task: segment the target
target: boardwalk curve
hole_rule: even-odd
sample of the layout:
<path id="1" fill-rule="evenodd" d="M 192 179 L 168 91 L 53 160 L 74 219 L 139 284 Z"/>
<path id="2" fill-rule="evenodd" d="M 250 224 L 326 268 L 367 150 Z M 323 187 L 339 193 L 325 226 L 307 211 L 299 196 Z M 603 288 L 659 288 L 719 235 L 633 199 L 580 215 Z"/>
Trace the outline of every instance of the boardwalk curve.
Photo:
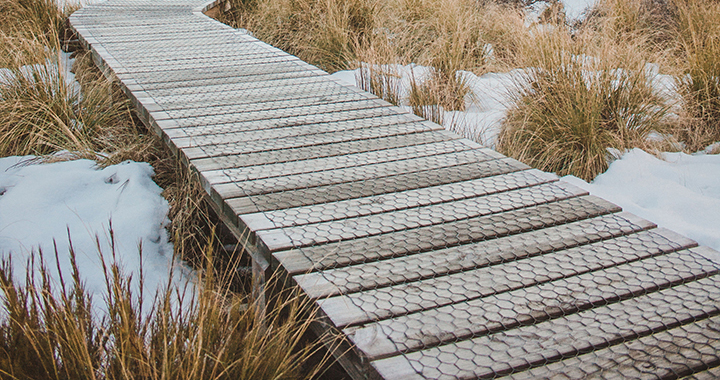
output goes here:
<path id="1" fill-rule="evenodd" d="M 251 250 L 259 274 L 272 270 L 284 274 L 320 307 L 317 329 L 345 335 L 351 345 L 340 361 L 353 378 L 415 379 L 534 378 L 718 378 L 720 361 L 720 267 L 705 258 L 718 253 L 635 216 L 544 173 L 443 130 L 440 126 L 406 113 L 368 93 L 336 83 L 326 73 L 251 36 L 210 19 L 202 13 L 212 5 L 200 0 L 111 0 L 82 8 L 70 17 L 70 23 L 107 77 L 117 80 L 144 120 L 186 164 L 198 171 L 213 204 L 237 234 L 251 234 Z"/>

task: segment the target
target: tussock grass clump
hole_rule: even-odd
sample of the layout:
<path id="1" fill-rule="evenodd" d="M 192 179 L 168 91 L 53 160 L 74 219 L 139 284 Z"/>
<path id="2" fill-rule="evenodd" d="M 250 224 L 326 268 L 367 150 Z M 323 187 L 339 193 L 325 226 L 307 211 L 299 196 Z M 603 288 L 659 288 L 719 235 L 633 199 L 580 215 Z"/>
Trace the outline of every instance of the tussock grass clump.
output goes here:
<path id="1" fill-rule="evenodd" d="M 50 40 L 55 36 L 61 35 L 65 28 L 65 21 L 68 15 L 80 7 L 76 5 L 66 5 L 61 8 L 56 0 L 0 0 L 0 32 L 7 35 L 22 36 L 29 38 L 36 36 L 43 36 Z"/>
<path id="2" fill-rule="evenodd" d="M 59 55 L 48 51 L 43 51 L 33 60 L 41 62 L 19 68 L 7 69 L 0 73 L 0 152 L 3 156 L 32 154 L 41 155 L 63 150 L 85 154 L 99 150 L 97 137 L 108 128 L 116 123 L 123 114 L 123 103 L 113 102 L 109 94 L 112 85 L 106 81 L 94 81 L 86 85 L 82 92 L 71 82 L 67 81 L 60 68 L 61 64 Z"/>
<path id="3" fill-rule="evenodd" d="M 132 294 L 129 276 L 124 275 L 116 263 L 108 263 L 106 270 L 107 297 L 104 301 L 109 312 L 104 316 L 93 315 L 92 299 L 81 282 L 74 254 L 71 256 L 74 269 L 68 283 L 54 284 L 50 278 L 47 264 L 41 253 L 34 256 L 33 265 L 29 265 L 24 286 L 15 281 L 10 258 L 0 263 L 0 287 L 5 314 L 0 319 L 0 372 L 3 378 L 65 379 L 296 379 L 314 376 L 320 369 L 307 364 L 306 360 L 317 351 L 319 345 L 306 342 L 303 337 L 311 321 L 305 312 L 308 306 L 296 293 L 282 294 L 272 299 L 272 307 L 268 311 L 265 325 L 255 320 L 257 304 L 235 296 L 223 283 L 225 277 L 212 271 L 212 253 L 209 249 L 206 258 L 206 275 L 201 278 L 196 298 L 184 303 L 189 309 L 179 309 L 179 294 L 169 289 L 157 295 L 154 309 L 148 312 L 141 309 L 143 294 Z"/>
<path id="4" fill-rule="evenodd" d="M 501 152 L 543 170 L 555 172 L 561 175 L 571 174 L 589 181 L 608 168 L 608 147 L 622 151 L 634 147 L 648 147 L 647 136 L 652 131 L 662 131 L 668 107 L 648 82 L 644 61 L 638 57 L 611 49 L 597 52 L 593 57 L 572 54 L 572 47 L 558 42 L 552 35 L 536 39 L 538 49 L 535 68 L 528 70 L 523 83 L 518 83 L 519 91 L 498 138 L 497 149 Z M 629 53 L 633 49 L 623 49 Z"/>
<path id="5" fill-rule="evenodd" d="M 676 22 L 676 8 L 672 0 L 601 0 L 591 11 L 585 21 L 584 27 L 594 28 L 594 32 L 616 41 L 623 41 L 640 38 L 645 39 L 646 45 L 641 47 L 651 50 L 664 49 L 673 41 L 672 31 Z"/>
<path id="6" fill-rule="evenodd" d="M 680 78 L 680 87 L 686 102 L 685 107 L 688 119 L 681 129 L 676 132 L 680 135 L 680 140 L 686 142 L 688 151 L 694 151 L 702 149 L 713 142 L 720 141 L 720 2 L 714 1 L 684 0 L 675 0 L 677 11 L 677 27 L 675 32 L 677 40 L 677 54 L 680 60 L 683 74 Z"/>

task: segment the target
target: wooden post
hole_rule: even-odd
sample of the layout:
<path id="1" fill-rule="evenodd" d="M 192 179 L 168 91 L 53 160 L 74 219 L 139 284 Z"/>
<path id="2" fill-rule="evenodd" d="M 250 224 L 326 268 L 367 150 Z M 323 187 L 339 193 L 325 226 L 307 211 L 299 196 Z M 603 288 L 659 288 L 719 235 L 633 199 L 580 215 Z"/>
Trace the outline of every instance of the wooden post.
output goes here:
<path id="1" fill-rule="evenodd" d="M 256 322 L 260 324 L 263 328 L 266 328 L 266 317 L 267 301 L 266 297 L 267 287 L 266 289 L 269 272 L 270 265 L 261 254 L 252 249 L 246 249 L 252 258 L 252 297 L 256 306 Z"/>

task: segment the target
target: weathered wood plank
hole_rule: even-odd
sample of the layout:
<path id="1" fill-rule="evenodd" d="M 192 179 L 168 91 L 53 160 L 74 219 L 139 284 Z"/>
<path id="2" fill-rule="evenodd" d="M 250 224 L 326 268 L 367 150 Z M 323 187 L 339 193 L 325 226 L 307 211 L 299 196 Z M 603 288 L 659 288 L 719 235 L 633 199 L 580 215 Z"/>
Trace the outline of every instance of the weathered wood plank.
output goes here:
<path id="1" fill-rule="evenodd" d="M 323 312 L 336 326 L 341 327 L 385 319 L 497 294 L 575 275 L 584 271 L 594 271 L 605 267 L 600 263 L 592 264 L 592 252 L 583 252 L 582 248 L 568 250 L 571 258 L 554 258 L 563 254 L 536 256 L 522 261 L 510 262 L 498 267 L 494 266 L 403 284 L 318 300 Z M 698 267 L 687 280 L 693 280 L 706 273 L 713 273 L 714 268 L 708 262 L 704 266 L 694 265 L 695 261 L 687 263 L 684 256 L 672 253 L 667 255 L 631 263 L 624 267 L 611 267 L 596 274 L 603 277 L 600 281 L 614 281 L 618 277 L 635 285 L 635 292 L 644 292 L 645 287 L 649 288 L 666 278 L 664 271 L 670 274 L 666 277 L 672 279 L 673 265 L 682 265 L 683 270 Z M 568 293 L 561 288 L 553 288 L 549 292 Z M 572 264 L 573 258 L 583 265 L 576 267 Z M 609 260 L 606 265 L 614 265 L 615 260 Z M 587 255 L 586 261 L 581 261 L 581 255 Z M 578 283 L 571 283 L 569 287 L 578 286 Z M 544 261 L 548 261 L 548 267 L 544 268 Z M 592 278 L 595 273 L 586 277 Z"/>
<path id="2" fill-rule="evenodd" d="M 386 234 L 362 239 L 338 242 L 315 247 L 308 247 L 273 253 L 274 258 L 291 274 L 307 273 L 311 271 L 344 266 L 456 246 L 493 239 L 590 218 L 621 211 L 619 207 L 594 196 L 585 196 L 533 207 L 433 226 Z"/>
<path id="3" fill-rule="evenodd" d="M 145 91 L 168 89 L 176 89 L 184 87 L 190 87 L 194 88 L 198 87 L 224 85 L 237 84 L 252 82 L 261 82 L 275 80 L 283 80 L 296 79 L 308 77 L 326 76 L 327 74 L 319 71 L 301 70 L 296 71 L 291 71 L 275 73 L 260 74 L 249 76 L 235 76 L 229 75 L 223 78 L 196 79 L 192 80 L 180 80 L 169 82 L 143 83 L 142 87 Z"/>
<path id="4" fill-rule="evenodd" d="M 192 144 L 196 140 L 204 145 L 211 144 L 223 149 L 240 149 L 235 147 L 239 143 L 256 140 L 259 145 L 264 139 L 273 142 L 279 138 L 325 134 L 357 129 L 380 128 L 396 127 L 400 129 L 408 128 L 407 124 L 411 124 L 415 131 L 423 131 L 438 130 L 437 126 L 430 125 L 383 108 L 375 108 L 365 110 L 340 112 L 332 115 L 332 120 L 318 121 L 302 117 L 295 117 L 280 119 L 246 121 L 207 126 L 178 127 L 166 128 L 167 133 L 173 140 L 185 145 L 190 149 L 201 147 Z M 288 148 L 302 145 L 287 143 Z M 372 121 L 378 119 L 378 125 L 374 126 Z M 255 151 L 246 149 L 241 152 Z M 374 131 L 364 131 L 369 134 Z M 199 139 L 187 139 L 194 137 Z"/>
<path id="5" fill-rule="evenodd" d="M 453 137 L 442 133 L 427 133 L 428 129 L 422 124 L 397 125 L 393 128 L 364 128 L 360 131 L 352 132 L 325 133 L 307 136 L 303 135 L 279 138 L 274 140 L 265 140 L 255 144 L 255 141 L 248 141 L 245 145 L 245 151 L 241 153 L 201 158 L 193 158 L 192 162 L 199 170 L 204 172 L 216 170 L 283 163 L 370 152 L 407 147 L 416 145 L 441 142 L 453 139 Z"/>
<path id="6" fill-rule="evenodd" d="M 161 96 L 154 97 L 155 102 L 161 105 L 165 111 L 171 110 L 190 109 L 220 106 L 226 106 L 246 104 L 267 103 L 304 99 L 318 101 L 332 96 L 355 93 L 352 89 L 324 82 L 312 82 L 307 84 L 291 83 L 283 85 L 257 89 L 252 97 L 248 97 L 245 91 L 230 91 L 183 95 Z"/>
<path id="7" fill-rule="evenodd" d="M 627 249 L 628 241 L 642 245 L 646 235 L 636 233 L 656 226 L 651 223 L 627 213 L 618 213 L 509 236 L 481 242 L 417 254 L 345 267 L 298 275 L 293 278 L 311 298 L 321 298 L 414 281 L 508 262 L 615 238 L 611 244 L 619 244 L 617 249 Z M 650 237 L 670 235 L 667 230 L 657 230 Z M 678 239 L 677 244 L 683 247 L 690 246 L 687 239 Z M 623 237 L 631 233 L 632 237 Z M 676 243 L 667 243 L 672 247 Z"/>
<path id="8" fill-rule="evenodd" d="M 693 247 L 696 243 L 688 239 L 674 240 L 675 235 L 666 230 L 643 232 L 555 252 L 495 268 L 499 278 L 495 287 L 501 289 L 505 287 L 505 278 L 515 275 L 540 277 L 538 284 L 481 298 L 423 311 L 354 328 L 344 331 L 362 352 L 371 359 L 391 356 L 401 352 L 414 351 L 438 345 L 489 334 L 564 316 L 600 305 L 604 305 L 672 286 L 694 278 L 698 273 L 687 271 L 687 267 L 674 267 L 663 273 L 655 273 L 653 285 L 640 284 L 636 281 L 638 265 L 629 263 Z M 546 274 L 556 272 L 554 279 Z M 660 256 L 657 261 L 668 261 Z M 689 250 L 678 254 L 689 254 Z M 542 282 L 552 278 L 552 282 Z M 643 268 L 649 267 L 645 262 Z"/>
<path id="9" fill-rule="evenodd" d="M 309 205 L 363 197 L 456 182 L 527 169 L 529 168 L 515 160 L 507 159 L 493 159 L 476 163 L 458 165 L 447 167 L 354 182 L 287 191 L 280 193 L 270 193 L 230 199 L 225 199 L 227 204 L 237 215 L 250 213 Z"/>
<path id="10" fill-rule="evenodd" d="M 249 141 L 230 144 L 222 144 L 184 149 L 191 159 L 226 157 L 233 155 L 248 155 L 257 153 L 276 152 L 279 162 L 287 162 L 289 158 L 295 157 L 295 152 L 300 148 L 308 148 L 316 152 L 311 155 L 301 151 L 309 159 L 323 157 L 345 149 L 354 149 L 358 152 L 371 151 L 386 148 L 409 146 L 425 143 L 447 141 L 454 138 L 443 133 L 425 133 L 430 131 L 425 124 L 409 123 L 400 125 L 372 128 L 360 128 L 327 133 L 293 136 L 284 136 L 288 134 L 298 133 L 295 129 L 271 130 L 267 134 L 280 136 L 274 139 Z M 293 152 L 282 152 L 292 148 Z M 327 148 L 327 154 L 320 151 Z M 251 134 L 242 138 L 250 138 Z"/>
<path id="11" fill-rule="evenodd" d="M 117 74 L 119 79 L 131 79 L 143 86 L 143 87 L 152 88 L 154 84 L 169 85 L 185 82 L 196 82 L 221 80 L 227 82 L 252 81 L 256 77 L 265 77 L 269 75 L 282 76 L 292 76 L 299 72 L 306 72 L 307 68 L 301 65 L 296 61 L 287 61 L 265 64 L 234 66 L 230 66 L 226 69 L 222 67 L 216 68 L 209 68 L 205 71 L 201 71 L 188 69 L 183 70 L 167 71 L 160 73 L 141 73 Z"/>
<path id="12" fill-rule="evenodd" d="M 683 380 L 715 380 L 720 379 L 720 360 L 711 360 L 707 362 L 704 361 L 701 365 L 697 367 L 701 368 L 717 364 L 719 366 L 705 370 L 683 378 Z M 673 375 L 677 374 L 679 371 L 672 369 L 668 372 Z M 714 351 L 720 351 L 720 347 L 716 347 Z M 693 343 L 695 344 L 699 343 L 699 340 L 694 340 Z M 675 347 L 676 351 L 675 352 L 679 351 L 680 347 Z M 682 360 L 678 363 L 684 364 L 685 360 Z M 663 358 L 667 357 L 663 351 Z M 694 371 L 698 368 L 693 368 Z"/>
<path id="13" fill-rule="evenodd" d="M 688 283 L 630 299 L 539 323 L 493 334 L 373 362 L 381 374 L 393 374 L 396 360 L 406 360 L 422 379 L 467 379 L 484 378 L 516 372 L 531 367 L 571 358 L 584 353 L 620 344 L 617 348 L 612 347 L 602 354 L 610 355 L 604 361 L 592 354 L 577 356 L 581 360 L 587 356 L 588 371 L 598 372 L 598 364 L 616 367 L 619 363 L 612 351 L 617 350 L 628 355 L 626 361 L 631 358 L 627 349 L 636 345 L 645 346 L 648 353 L 655 351 L 652 347 L 662 348 L 664 338 L 649 346 L 642 345 L 643 341 L 623 344 L 628 341 L 641 337 L 664 332 L 673 336 L 672 342 L 676 342 L 688 349 L 689 353 L 698 352 L 690 341 L 694 338 L 699 338 L 699 342 L 707 344 L 709 338 L 718 341 L 712 345 L 720 345 L 720 329 L 707 328 L 716 324 L 720 313 L 720 293 L 716 275 L 709 280 L 710 286 L 700 286 L 708 283 L 701 281 Z M 703 333 L 695 326 L 703 327 L 703 323 L 691 324 L 709 317 L 710 324 Z M 701 359 L 690 355 L 684 356 L 682 351 L 674 359 L 681 358 L 686 361 Z M 713 266 L 702 265 L 696 268 L 702 272 L 703 268 L 711 270 Z M 701 350 L 717 358 L 717 351 Z M 641 364 L 632 359 L 633 364 Z"/>
<path id="14" fill-rule="evenodd" d="M 455 183 L 397 192 L 368 197 L 265 212 L 241 215 L 244 224 L 254 231 L 266 229 L 288 227 L 328 221 L 339 219 L 377 214 L 404 209 L 482 196 L 557 181 L 557 176 L 546 173 L 533 169 Z"/>
<path id="15" fill-rule="evenodd" d="M 306 124 L 336 121 L 340 118 L 344 118 L 346 112 L 354 111 L 357 112 L 375 108 L 386 109 L 388 108 L 377 99 L 368 99 L 364 100 L 357 100 L 338 103 L 331 103 L 319 105 L 299 106 L 298 107 L 264 111 L 236 112 L 214 115 L 177 118 L 172 118 L 166 115 L 159 117 L 153 115 L 156 120 L 171 119 L 180 127 L 190 127 L 233 123 L 239 121 L 248 122 L 253 121 L 268 120 L 273 124 L 277 119 L 300 118 L 307 120 Z M 199 139 L 195 139 L 197 144 L 205 145 Z"/>
<path id="16" fill-rule="evenodd" d="M 213 187 L 223 199 L 247 196 L 329 185 L 368 180 L 415 172 L 488 160 L 499 157 L 496 152 L 486 149 L 476 149 L 472 150 L 404 160 L 339 169 L 334 169 L 313 173 L 300 174 L 239 182 L 218 184 Z"/>
<path id="17" fill-rule="evenodd" d="M 490 195 L 372 215 L 337 220 L 306 225 L 258 231 L 257 236 L 261 238 L 269 251 L 273 252 L 286 249 L 317 245 L 344 240 L 357 239 L 411 229 L 443 224 L 540 205 L 589 194 L 583 190 L 560 181 L 559 183 L 544 184 Z"/>
<path id="18" fill-rule="evenodd" d="M 713 317 L 705 319 L 696 317 L 690 317 L 689 323 L 675 327 L 678 323 L 668 323 L 669 329 L 648 336 L 628 337 L 626 342 L 582 355 L 572 357 L 508 377 L 508 379 L 590 379 L 674 379 L 713 367 L 711 370 L 699 373 L 695 376 L 689 376 L 688 379 L 717 379 L 714 375 L 720 373 L 717 367 L 720 366 L 720 316 L 715 312 Z M 698 294 L 706 294 L 717 290 L 717 283 L 700 289 L 697 285 L 707 283 L 706 279 L 684 285 Z M 706 301 L 707 305 L 695 305 L 695 310 L 718 306 L 718 300 L 714 298 Z M 674 313 L 678 300 L 668 300 L 673 302 L 671 307 Z M 645 312 L 649 314 L 658 309 L 648 308 Z M 690 294 L 689 299 L 696 299 L 695 294 Z"/>
<path id="19" fill-rule="evenodd" d="M 323 171 L 383 163 L 422 157 L 428 157 L 443 154 L 458 153 L 480 148 L 478 144 L 472 143 L 466 140 L 458 139 L 426 144 L 419 144 L 405 147 L 373 151 L 332 157 L 263 165 L 253 167 L 231 168 L 220 170 L 204 172 L 205 177 L 214 185 L 232 182 L 234 183 L 251 180 Z"/>
<path id="20" fill-rule="evenodd" d="M 195 108 L 189 107 L 182 109 L 165 109 L 165 111 L 170 118 L 176 120 L 181 120 L 206 116 L 214 116 L 232 114 L 244 113 L 250 117 L 255 117 L 255 113 L 259 113 L 264 112 L 270 115 L 277 113 L 279 117 L 293 109 L 303 107 L 328 107 L 332 109 L 336 107 L 349 106 L 356 105 L 353 103 L 363 102 L 371 100 L 375 101 L 374 96 L 352 92 L 347 92 L 343 93 L 337 92 L 331 96 L 328 94 L 320 94 L 320 96 L 299 98 L 269 102 L 246 103 L 223 105 L 215 105 Z M 296 112 L 290 115 L 296 115 Z"/>

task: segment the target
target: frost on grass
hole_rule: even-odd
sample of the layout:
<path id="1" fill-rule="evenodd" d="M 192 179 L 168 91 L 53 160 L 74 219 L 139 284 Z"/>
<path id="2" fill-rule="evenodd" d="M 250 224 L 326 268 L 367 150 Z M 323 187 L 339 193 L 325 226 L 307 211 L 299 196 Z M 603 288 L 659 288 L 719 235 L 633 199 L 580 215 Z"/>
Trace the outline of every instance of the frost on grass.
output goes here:
<path id="1" fill-rule="evenodd" d="M 649 220 L 661 226 L 690 237 L 699 243 L 720 250 L 720 155 L 690 155 L 682 153 L 664 153 L 662 160 L 639 149 L 632 149 L 611 164 L 608 170 L 589 183 L 572 176 L 563 177 L 563 180 L 585 189 L 591 193 L 615 203 L 625 210 Z M 720 257 L 714 257 L 715 261 L 720 263 Z"/>
<path id="2" fill-rule="evenodd" d="M 98 312 L 104 312 L 102 298 L 107 292 L 100 251 L 108 267 L 116 260 L 125 274 L 132 275 L 133 291 L 137 296 L 142 263 L 144 287 L 143 309 L 148 312 L 156 292 L 165 290 L 172 267 L 174 285 L 183 289 L 190 277 L 187 269 L 173 258 L 173 249 L 164 227 L 167 223 L 168 203 L 161 195 L 162 189 L 152 181 L 153 169 L 149 164 L 128 161 L 99 170 L 93 160 L 81 160 L 43 164 L 31 156 L 0 158 L 0 257 L 4 259 L 11 255 L 16 279 L 22 280 L 28 260 L 33 252 L 42 251 L 51 274 L 58 280 L 58 264 L 67 281 L 71 272 L 69 235 L 76 254 L 79 271 L 88 291 L 94 295 L 94 305 Z M 55 263 L 55 250 L 60 260 Z M 141 246 L 142 256 L 138 253 Z"/>

